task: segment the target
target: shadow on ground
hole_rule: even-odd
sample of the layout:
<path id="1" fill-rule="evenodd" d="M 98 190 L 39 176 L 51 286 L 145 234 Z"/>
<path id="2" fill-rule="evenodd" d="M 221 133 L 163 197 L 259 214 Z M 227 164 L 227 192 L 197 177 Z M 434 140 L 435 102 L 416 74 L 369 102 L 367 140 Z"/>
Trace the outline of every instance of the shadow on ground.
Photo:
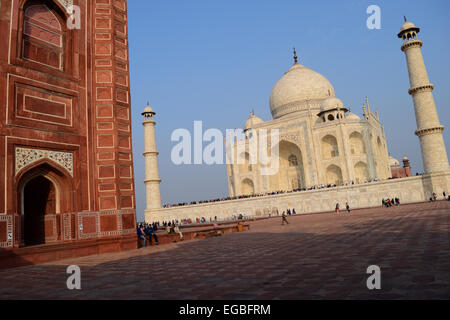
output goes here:
<path id="1" fill-rule="evenodd" d="M 448 215 L 439 214 L 403 218 L 381 219 L 358 224 L 346 224 L 339 233 L 321 234 L 297 231 L 282 233 L 241 233 L 195 242 L 181 243 L 175 249 L 108 262 L 90 267 L 82 267 L 82 291 L 69 291 L 66 287 L 66 266 L 31 266 L 0 272 L 0 299 L 205 299 L 209 300 L 228 299 L 281 299 L 286 300 L 311 299 L 450 299 L 450 249 Z M 372 291 L 367 289 L 366 282 L 369 276 L 366 272 L 369 265 L 377 265 L 381 268 L 382 290 Z"/>

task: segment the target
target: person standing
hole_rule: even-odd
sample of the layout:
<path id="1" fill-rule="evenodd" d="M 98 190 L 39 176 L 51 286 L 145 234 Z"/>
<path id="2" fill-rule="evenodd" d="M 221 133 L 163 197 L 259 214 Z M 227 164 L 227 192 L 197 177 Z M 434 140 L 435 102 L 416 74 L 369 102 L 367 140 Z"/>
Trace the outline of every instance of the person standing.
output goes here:
<path id="1" fill-rule="evenodd" d="M 338 213 L 340 212 L 340 207 L 338 202 L 336 205 L 335 212 Z"/>
<path id="2" fill-rule="evenodd" d="M 346 208 L 348 213 L 352 212 L 351 211 L 350 207 L 348 203 L 346 203 Z"/>
<path id="3" fill-rule="evenodd" d="M 289 223 L 286 217 L 286 215 L 284 211 L 283 210 L 282 219 L 282 224 L 283 226 L 286 222 L 289 226 Z"/>

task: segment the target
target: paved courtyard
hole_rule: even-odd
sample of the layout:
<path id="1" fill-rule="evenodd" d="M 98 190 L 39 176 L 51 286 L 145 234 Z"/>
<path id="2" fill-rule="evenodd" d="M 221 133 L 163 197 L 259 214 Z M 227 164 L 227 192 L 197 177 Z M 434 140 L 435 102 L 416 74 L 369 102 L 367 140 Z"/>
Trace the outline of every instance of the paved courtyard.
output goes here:
<path id="1" fill-rule="evenodd" d="M 0 299 L 207 299 L 413 299 L 450 298 L 450 201 L 437 203 L 410 205 L 386 209 L 382 208 L 355 211 L 350 214 L 320 214 L 289 217 L 290 225 L 281 227 L 281 218 L 252 222 L 250 232 L 232 234 L 204 240 L 165 245 L 127 252 L 76 259 L 37 266 L 24 267 L 0 272 Z M 66 287 L 66 267 L 74 264 L 80 266 L 82 271 L 82 291 L 69 291 Z M 381 291 L 368 291 L 366 281 L 369 276 L 366 272 L 369 265 L 378 265 L 381 269 Z"/>

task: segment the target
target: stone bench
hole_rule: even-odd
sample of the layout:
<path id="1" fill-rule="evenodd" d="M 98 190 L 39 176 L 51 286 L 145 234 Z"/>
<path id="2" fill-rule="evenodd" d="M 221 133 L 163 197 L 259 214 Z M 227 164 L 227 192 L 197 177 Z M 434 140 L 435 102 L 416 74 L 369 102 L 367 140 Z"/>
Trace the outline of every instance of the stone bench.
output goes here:
<path id="1" fill-rule="evenodd" d="M 177 233 L 173 233 L 169 234 L 164 231 L 156 233 L 159 241 L 159 245 L 171 243 L 176 243 L 182 241 L 199 240 L 216 237 L 237 232 L 239 232 L 239 228 L 237 224 L 233 225 L 222 225 L 217 228 L 211 227 L 205 229 L 197 230 L 181 229 L 183 236 L 183 240 L 180 239 L 180 235 Z M 244 232 L 250 230 L 250 224 L 242 224 L 242 231 Z M 143 247 L 143 240 L 138 238 L 138 247 L 141 248 Z M 147 246 L 150 246 L 150 242 L 147 238 Z M 156 245 L 154 239 L 153 240 L 153 245 Z"/>

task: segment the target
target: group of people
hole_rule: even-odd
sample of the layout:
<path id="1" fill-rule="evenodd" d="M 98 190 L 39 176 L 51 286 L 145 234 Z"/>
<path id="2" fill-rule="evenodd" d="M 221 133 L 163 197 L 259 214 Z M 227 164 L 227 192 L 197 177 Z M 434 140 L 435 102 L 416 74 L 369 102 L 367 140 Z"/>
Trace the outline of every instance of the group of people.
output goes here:
<path id="1" fill-rule="evenodd" d="M 337 203 L 335 208 L 335 212 L 338 213 L 340 213 L 340 205 L 341 204 Z M 346 206 L 346 210 L 349 214 L 351 211 L 351 209 L 349 204 L 348 203 L 347 201 Z"/>
<path id="2" fill-rule="evenodd" d="M 290 224 L 289 223 L 287 219 L 287 216 L 296 215 L 297 215 L 295 208 L 292 208 L 292 211 L 290 208 L 285 211 L 283 211 L 282 216 L 282 225 L 286 224 Z M 278 211 L 277 209 L 277 213 L 278 215 Z"/>
<path id="3" fill-rule="evenodd" d="M 158 228 L 157 224 L 139 224 L 137 227 L 137 234 L 138 238 L 143 240 L 143 247 L 146 247 L 147 241 L 148 240 L 149 240 L 151 245 L 153 245 L 153 240 L 155 241 L 156 245 L 159 245 L 159 241 L 156 232 Z"/>
<path id="4" fill-rule="evenodd" d="M 436 202 L 438 199 L 437 194 L 433 192 L 433 193 L 429 200 L 431 202 Z M 450 201 L 450 195 L 447 196 L 447 194 L 444 190 L 443 195 L 444 200 L 446 200 Z"/>
<path id="5" fill-rule="evenodd" d="M 382 199 L 382 206 L 386 207 L 387 208 L 395 206 L 400 206 L 400 199 L 396 197 L 395 199 Z"/>
<path id="6" fill-rule="evenodd" d="M 317 186 L 313 186 L 309 188 L 299 188 L 294 190 L 288 191 L 280 191 L 263 193 L 250 195 L 246 195 L 231 197 L 218 198 L 213 200 L 199 201 L 194 201 L 189 203 L 167 204 L 163 206 L 164 208 L 181 207 L 193 205 L 212 203 L 230 201 L 243 199 L 247 199 L 261 197 L 293 193 L 325 189 L 334 188 L 339 187 L 335 184 L 331 184 L 325 185 L 322 184 Z M 341 183 L 339 186 L 348 186 L 355 185 L 355 181 L 349 181 L 351 182 Z M 379 179 L 374 179 L 369 181 L 363 182 L 368 183 L 377 182 Z"/>

